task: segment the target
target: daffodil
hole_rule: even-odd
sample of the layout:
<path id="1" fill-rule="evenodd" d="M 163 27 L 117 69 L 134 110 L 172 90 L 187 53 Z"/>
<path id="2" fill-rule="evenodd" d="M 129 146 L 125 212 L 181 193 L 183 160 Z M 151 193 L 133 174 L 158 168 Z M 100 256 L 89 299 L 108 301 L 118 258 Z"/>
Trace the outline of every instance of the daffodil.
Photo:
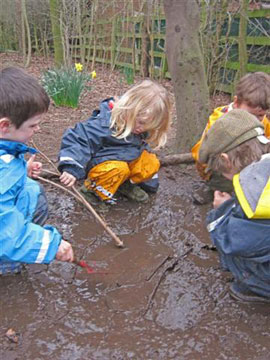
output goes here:
<path id="1" fill-rule="evenodd" d="M 92 78 L 92 79 L 96 78 L 97 75 L 95 70 L 90 73 L 90 74 Z"/>
<path id="2" fill-rule="evenodd" d="M 80 63 L 75 63 L 75 67 L 77 72 L 81 72 L 83 69 L 83 65 Z"/>

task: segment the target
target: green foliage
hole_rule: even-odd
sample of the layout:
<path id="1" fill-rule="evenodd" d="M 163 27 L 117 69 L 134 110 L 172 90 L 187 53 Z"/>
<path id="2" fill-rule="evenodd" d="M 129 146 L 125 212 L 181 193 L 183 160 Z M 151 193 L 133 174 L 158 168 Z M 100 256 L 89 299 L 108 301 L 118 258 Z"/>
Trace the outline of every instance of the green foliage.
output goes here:
<path id="1" fill-rule="evenodd" d="M 129 85 L 134 84 L 134 70 L 130 67 L 124 66 L 121 71 L 127 84 Z"/>
<path id="2" fill-rule="evenodd" d="M 59 69 L 53 69 L 46 71 L 43 75 L 42 80 L 42 84 L 48 94 L 53 100 L 56 106 L 65 106 L 74 108 L 78 108 L 80 97 L 84 89 L 90 90 L 91 88 L 86 84 L 91 81 L 91 77 L 88 73 L 81 71 L 77 71 L 76 68 L 61 68 Z"/>

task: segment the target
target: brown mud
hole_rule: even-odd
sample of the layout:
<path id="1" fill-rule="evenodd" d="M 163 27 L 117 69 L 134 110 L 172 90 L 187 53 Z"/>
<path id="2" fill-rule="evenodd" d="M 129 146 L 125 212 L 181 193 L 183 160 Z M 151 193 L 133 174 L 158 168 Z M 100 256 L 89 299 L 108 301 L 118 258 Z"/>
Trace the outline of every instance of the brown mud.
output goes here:
<path id="1" fill-rule="evenodd" d="M 48 223 L 55 225 L 72 244 L 78 258 L 86 261 L 100 273 L 91 274 L 75 265 L 55 261 L 51 265 L 27 266 L 20 275 L 0 277 L 0 360 L 87 360 L 128 359 L 157 360 L 162 359 L 207 360 L 270 360 L 270 306 L 243 304 L 229 298 L 228 287 L 232 279 L 230 274 L 220 269 L 217 252 L 213 250 L 205 225 L 205 218 L 210 205 L 198 206 L 193 203 L 192 194 L 200 182 L 192 166 L 177 166 L 160 169 L 160 188 L 158 194 L 152 195 L 149 203 L 141 205 L 119 198 L 119 203 L 103 213 L 104 218 L 113 231 L 124 241 L 125 246 L 122 250 L 115 246 L 113 241 L 88 211 L 68 195 L 50 186 L 46 186 L 51 213 Z M 48 117 L 57 116 L 58 125 L 55 130 L 45 121 L 43 132 L 35 139 L 42 150 L 52 157 L 56 156 L 59 143 L 59 135 L 68 125 L 68 116 L 76 118 L 74 111 L 66 110 L 65 116 L 54 108 L 49 111 Z M 5 335 L 12 328 L 17 335 L 14 342 Z M 84 117 L 87 110 L 82 110 Z"/>

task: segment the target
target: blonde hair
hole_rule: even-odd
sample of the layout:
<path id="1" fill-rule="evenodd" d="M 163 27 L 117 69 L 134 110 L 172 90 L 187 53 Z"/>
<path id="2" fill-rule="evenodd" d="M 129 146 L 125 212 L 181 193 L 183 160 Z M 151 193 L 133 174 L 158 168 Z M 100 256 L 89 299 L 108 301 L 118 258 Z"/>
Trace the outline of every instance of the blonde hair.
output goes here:
<path id="1" fill-rule="evenodd" d="M 145 131 L 148 132 L 148 137 L 146 141 L 155 147 L 159 147 L 165 145 L 171 120 L 171 103 L 168 91 L 162 86 L 150 80 L 145 80 L 130 89 L 120 98 L 115 102 L 111 116 L 111 128 L 113 128 L 113 136 L 120 139 L 126 138 L 131 134 L 134 129 L 137 117 L 142 118 L 146 120 Z"/>
<path id="2" fill-rule="evenodd" d="M 262 144 L 256 137 L 251 139 L 244 142 L 238 146 L 232 149 L 227 152 L 230 162 L 230 166 L 236 170 L 236 174 L 242 170 L 253 162 L 259 161 L 262 155 L 270 152 L 270 144 Z M 214 155 L 209 158 L 208 165 L 210 169 L 220 173 L 225 173 L 229 171 L 228 165 L 222 156 L 220 154 Z"/>

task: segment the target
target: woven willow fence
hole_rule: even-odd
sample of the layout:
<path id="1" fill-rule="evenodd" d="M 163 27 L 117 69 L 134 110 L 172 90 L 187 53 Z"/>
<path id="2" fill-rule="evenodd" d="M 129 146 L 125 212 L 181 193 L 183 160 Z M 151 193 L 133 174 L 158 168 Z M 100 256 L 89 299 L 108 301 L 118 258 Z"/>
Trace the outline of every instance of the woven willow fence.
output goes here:
<path id="1" fill-rule="evenodd" d="M 170 78 L 165 53 L 165 41 L 166 23 L 165 16 L 161 14 L 147 18 L 142 15 L 127 17 L 115 17 L 111 20 L 97 20 L 93 24 L 89 23 L 89 30 L 82 40 L 75 36 L 70 46 L 73 58 L 78 60 L 96 63 L 108 64 L 113 68 L 117 66 L 152 77 L 165 78 Z M 245 36 L 241 38 L 241 47 L 244 51 L 239 51 L 239 36 L 240 14 L 229 14 L 223 21 L 218 46 L 223 53 L 217 69 L 218 73 L 217 89 L 232 93 L 234 86 L 234 82 L 238 77 L 241 57 L 247 58 L 246 72 L 262 71 L 270 73 L 270 9 L 247 11 L 248 18 L 245 25 Z M 215 33 L 215 27 L 211 30 Z M 209 35 L 207 32 L 206 41 Z"/>

